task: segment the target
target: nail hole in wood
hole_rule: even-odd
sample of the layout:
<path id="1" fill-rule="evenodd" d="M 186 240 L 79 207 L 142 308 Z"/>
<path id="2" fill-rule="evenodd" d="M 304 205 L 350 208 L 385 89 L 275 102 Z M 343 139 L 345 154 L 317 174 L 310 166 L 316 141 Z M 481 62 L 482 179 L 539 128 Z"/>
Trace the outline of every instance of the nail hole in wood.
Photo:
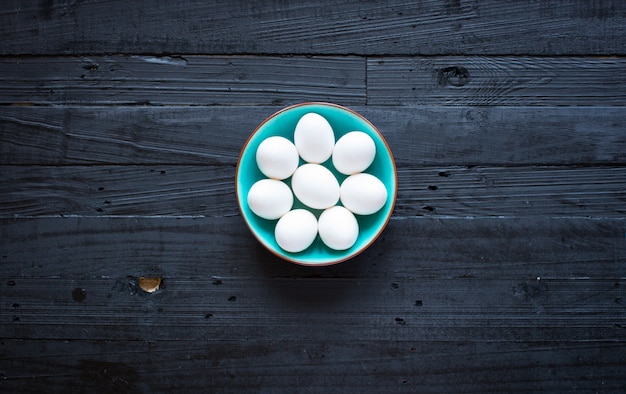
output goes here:
<path id="1" fill-rule="evenodd" d="M 139 280 L 139 287 L 144 291 L 149 293 L 153 293 L 158 290 L 161 284 L 162 280 L 161 278 L 156 278 L 140 277 Z"/>

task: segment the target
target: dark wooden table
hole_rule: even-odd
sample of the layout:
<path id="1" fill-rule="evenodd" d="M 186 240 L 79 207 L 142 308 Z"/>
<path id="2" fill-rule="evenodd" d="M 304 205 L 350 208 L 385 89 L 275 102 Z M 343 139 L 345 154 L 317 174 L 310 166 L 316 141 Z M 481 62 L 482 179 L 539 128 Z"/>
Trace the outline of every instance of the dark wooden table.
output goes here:
<path id="1" fill-rule="evenodd" d="M 0 391 L 5 392 L 419 392 L 625 392 L 626 381 L 626 3 L 622 1 L 305 1 L 7 1 L 0 4 Z M 399 180 L 397 207 L 383 235 L 363 255 L 337 266 L 309 268 L 287 263 L 270 254 L 253 238 L 240 216 L 234 193 L 235 166 L 244 141 L 261 121 L 284 106 L 307 101 L 333 102 L 359 111 L 381 130 L 395 154 Z M 160 288 L 152 293 L 140 289 L 140 278 L 161 278 Z"/>

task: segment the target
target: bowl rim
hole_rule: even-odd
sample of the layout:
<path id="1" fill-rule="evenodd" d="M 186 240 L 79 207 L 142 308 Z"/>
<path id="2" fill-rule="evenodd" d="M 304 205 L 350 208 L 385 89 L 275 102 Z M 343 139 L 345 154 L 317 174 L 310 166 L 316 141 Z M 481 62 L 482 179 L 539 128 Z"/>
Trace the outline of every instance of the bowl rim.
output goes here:
<path id="1" fill-rule="evenodd" d="M 397 198 L 398 188 L 398 184 L 397 169 L 394 156 L 388 143 L 378 128 L 362 115 L 348 107 L 332 103 L 320 101 L 309 101 L 295 104 L 285 107 L 275 112 L 263 120 L 250 134 L 243 145 L 240 151 L 236 166 L 235 175 L 235 195 L 239 211 L 244 222 L 252 234 L 263 247 L 274 255 L 285 261 L 303 266 L 314 267 L 330 266 L 344 262 L 353 258 L 359 255 L 370 247 L 380 236 L 387 226 L 393 214 Z M 284 112 L 300 107 L 311 106 L 327 106 L 346 111 L 366 122 L 378 135 L 380 139 L 384 144 L 391 160 L 395 182 L 393 190 L 393 196 L 389 213 L 378 231 L 366 245 L 352 253 L 346 256 L 330 261 L 318 263 L 313 263 L 299 260 L 279 253 L 266 245 L 249 223 L 242 208 L 242 203 L 239 197 L 239 174 L 241 161 L 244 152 L 252 139 L 256 134 L 268 121 Z"/>

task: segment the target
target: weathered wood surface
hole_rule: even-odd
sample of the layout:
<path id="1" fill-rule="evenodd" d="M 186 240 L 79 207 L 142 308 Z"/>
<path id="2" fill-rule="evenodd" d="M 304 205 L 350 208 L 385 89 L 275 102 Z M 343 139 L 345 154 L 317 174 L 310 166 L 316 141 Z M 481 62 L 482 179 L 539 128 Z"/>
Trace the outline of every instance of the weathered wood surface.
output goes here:
<path id="1" fill-rule="evenodd" d="M 242 0 L 225 2 L 190 1 L 176 2 L 161 0 L 147 6 L 139 2 L 57 1 L 25 2 L 18 0 L 2 1 L 0 12 L 0 36 L 11 38 L 1 41 L 0 54 L 148 53 L 152 54 L 185 53 L 250 54 L 269 53 L 292 54 L 352 54 L 369 55 L 392 54 L 521 54 L 554 55 L 625 54 L 626 18 L 626 4 L 619 0 L 590 2 L 585 0 L 561 1 L 452 1 L 448 0 L 422 1 L 363 2 L 359 1 L 331 2 L 318 0 L 305 2 L 275 0 L 259 3 Z"/>
<path id="2" fill-rule="evenodd" d="M 116 341 L 48 340 L 32 341 L 8 340 L 1 343 L 4 354 L 20 354 L 12 359 L 16 378 L 3 383 L 12 388 L 16 379 L 28 379 L 30 391 L 138 392 L 208 391 L 229 393 L 234 386 L 243 391 L 288 391 L 309 392 L 370 391 L 377 386 L 387 392 L 446 392 L 459 390 L 465 392 L 503 391 L 518 392 L 541 392 L 558 391 L 567 386 L 572 391 L 594 392 L 620 392 L 624 387 L 622 380 L 625 348 L 623 343 L 610 341 L 563 341 L 547 343 L 543 341 L 504 342 L 492 341 L 483 342 L 399 340 L 382 343 L 361 339 L 321 342 L 313 340 L 281 341 L 279 346 L 273 341 L 250 339 L 243 341 Z"/>
<path id="3" fill-rule="evenodd" d="M 387 279 L 364 278 L 359 281 L 336 278 L 330 280 L 298 279 L 221 278 L 222 285 L 212 285 L 210 278 L 205 281 L 165 277 L 161 291 L 147 296 L 137 286 L 135 277 L 88 279 L 32 279 L 31 283 L 18 280 L 7 292 L 7 298 L 16 300 L 8 309 L 4 320 L 6 338 L 27 338 L 58 339 L 58 333 L 49 327 L 62 326 L 66 337 L 79 340 L 138 340 L 155 341 L 182 338 L 186 341 L 234 341 L 245 338 L 270 338 L 275 341 L 309 340 L 314 341 L 348 341 L 352 340 L 386 341 L 392 338 L 398 341 L 552 341 L 620 341 L 623 337 L 624 318 L 622 300 L 626 294 L 623 283 L 607 279 L 506 279 L 488 280 L 479 278 L 437 279 L 409 278 L 391 282 Z M 580 320 L 580 313 L 588 317 Z"/>
<path id="4" fill-rule="evenodd" d="M 365 59 L 356 57 L 290 57 L 242 56 L 230 57 L 198 56 L 174 57 L 164 56 L 108 56 L 104 57 L 6 57 L 0 63 L 0 74 L 3 81 L 0 96 L 0 103 L 67 104 L 149 104 L 226 105 L 230 104 L 269 105 L 285 105 L 303 101 L 336 101 L 346 104 L 365 104 Z"/>
<path id="5" fill-rule="evenodd" d="M 551 58 L 523 57 L 495 57 L 452 56 L 443 58 L 385 58 L 369 59 L 367 68 L 368 74 L 367 94 L 368 104 L 375 105 L 437 104 L 444 105 L 482 106 L 551 105 L 616 105 L 623 106 L 626 102 L 626 78 L 623 72 L 626 60 L 620 57 L 580 58 L 555 57 Z"/>
<path id="6" fill-rule="evenodd" d="M 393 58 L 385 57 L 369 58 L 352 56 L 338 57 L 265 57 L 238 56 L 224 57 L 202 56 L 173 57 L 137 56 L 116 56 L 92 57 L 0 57 L 0 104 L 71 104 L 94 105 L 126 104 L 249 105 L 286 105 L 304 101 L 333 101 L 346 105 L 399 105 L 523 106 L 528 105 L 625 105 L 626 99 L 624 71 L 626 60 L 619 57 L 470 57 L 466 56 Z"/>
<path id="7" fill-rule="evenodd" d="M 172 2 L 10 1 L 0 3 L 0 283 L 0 392 L 538 392 L 626 392 L 626 275 L 626 61 L 626 2 L 542 1 L 306 2 Z M 240 150 L 252 130 L 279 108 L 304 101 L 330 101 L 356 109 L 380 129 L 394 153 L 400 189 L 395 211 L 382 236 L 361 255 L 337 266 L 311 268 L 283 262 L 256 242 L 238 213 L 233 179 Z M 152 294 L 139 289 L 140 277 L 162 278 L 161 288 Z"/>
<path id="8" fill-rule="evenodd" d="M 212 107 L 133 107 L 123 106 L 107 107 L 59 106 L 49 107 L 27 106 L 0 106 L 0 163 L 14 165 L 172 164 L 199 165 L 236 165 L 241 148 L 251 132 L 265 119 L 281 107 L 256 106 Z M 503 166 L 558 165 L 612 165 L 626 163 L 626 107 L 527 107 L 349 106 L 370 120 L 383 134 L 392 149 L 398 167 L 422 165 L 446 167 L 473 165 Z"/>

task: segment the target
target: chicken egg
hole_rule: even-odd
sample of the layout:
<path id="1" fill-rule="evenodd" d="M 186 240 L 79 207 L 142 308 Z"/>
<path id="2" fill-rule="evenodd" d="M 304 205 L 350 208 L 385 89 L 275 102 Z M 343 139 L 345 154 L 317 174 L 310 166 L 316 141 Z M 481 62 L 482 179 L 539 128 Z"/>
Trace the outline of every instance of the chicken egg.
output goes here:
<path id="1" fill-rule="evenodd" d="M 358 237 L 359 232 L 359 228 L 357 220 L 353 213 L 341 206 L 334 206 L 323 211 L 319 218 L 318 225 L 318 229 L 320 237 L 324 244 L 330 248 L 336 250 L 344 250 L 348 249 L 354 245 Z"/>
<path id="2" fill-rule="evenodd" d="M 370 215 L 380 210 L 385 205 L 387 198 L 387 191 L 384 184 L 376 177 L 367 173 L 361 173 L 348 176 L 341 185 L 340 190 L 340 198 L 343 205 L 352 212 L 359 215 Z"/>
<path id="3" fill-rule="evenodd" d="M 273 220 L 277 219 L 289 212 L 293 204 L 293 194 L 288 185 L 281 181 L 273 179 L 262 179 L 253 184 L 248 193 L 247 198 L 248 205 L 255 214 L 264 219 Z"/>
<path id="4" fill-rule="evenodd" d="M 298 166 L 299 162 L 299 154 L 294 144 L 286 138 L 278 136 L 272 136 L 262 141 L 256 152 L 256 162 L 261 172 L 267 177 L 280 180 L 285 179 L 292 175 Z"/>
<path id="5" fill-rule="evenodd" d="M 281 217 L 278 221 L 275 228 L 275 237 L 276 241 L 281 248 L 288 252 L 296 253 L 304 250 L 310 246 L 316 238 L 318 229 L 317 219 L 311 212 L 304 209 L 294 209 Z"/>
<path id="6" fill-rule="evenodd" d="M 310 163 L 323 163 L 331 156 L 335 142 L 334 133 L 330 124 L 324 117 L 316 113 L 307 113 L 299 119 L 294 132 L 294 143 L 302 159 Z"/>
<path id="7" fill-rule="evenodd" d="M 334 205 L 338 202 L 340 194 L 340 187 L 336 178 L 330 170 L 319 164 L 304 164 L 295 171 L 292 177 L 291 186 L 296 197 L 304 204 L 313 209 L 325 209 Z"/>
<path id="8" fill-rule="evenodd" d="M 343 174 L 349 175 L 361 172 L 365 170 L 370 166 L 374 159 L 376 154 L 376 147 L 372 138 L 366 133 L 359 131 L 352 131 L 342 136 L 335 145 L 332 155 L 332 163 L 337 170 Z"/>

